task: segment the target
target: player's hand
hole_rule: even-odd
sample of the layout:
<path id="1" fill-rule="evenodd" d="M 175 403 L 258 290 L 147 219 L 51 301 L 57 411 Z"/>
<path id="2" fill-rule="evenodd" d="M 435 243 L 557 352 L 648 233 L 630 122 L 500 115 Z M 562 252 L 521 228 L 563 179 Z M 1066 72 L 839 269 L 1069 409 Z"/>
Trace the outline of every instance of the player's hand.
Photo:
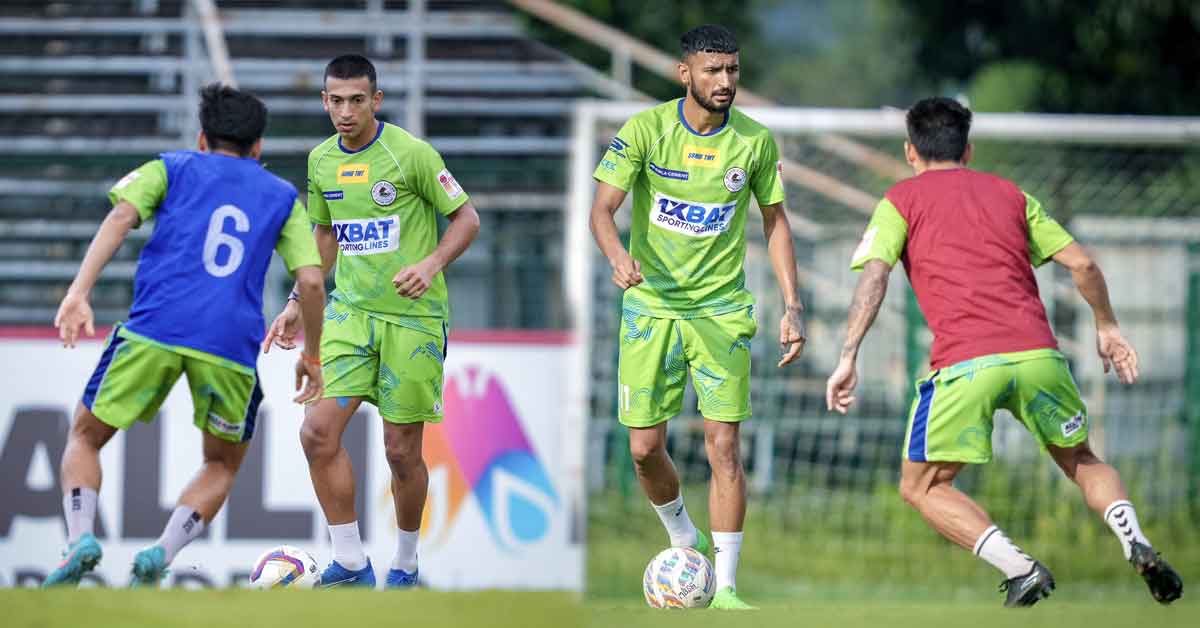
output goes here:
<path id="1" fill-rule="evenodd" d="M 846 414 L 850 407 L 855 403 L 856 399 L 853 395 L 853 391 L 857 383 L 856 364 L 856 357 L 843 357 L 834 372 L 827 381 L 826 399 L 828 410 Z"/>
<path id="2" fill-rule="evenodd" d="M 609 260 L 613 270 L 612 279 L 617 286 L 623 289 L 627 289 L 642 283 L 644 279 L 640 270 L 640 263 L 636 260 L 626 251 L 622 251 L 619 255 Z"/>
<path id="3" fill-rule="evenodd" d="M 93 311 L 86 297 L 72 293 L 68 293 L 61 303 L 54 320 L 54 325 L 59 331 L 59 335 L 64 347 L 74 348 L 81 330 L 91 337 L 95 336 Z"/>
<path id="4" fill-rule="evenodd" d="M 1122 335 L 1119 328 L 1114 325 L 1097 329 L 1097 348 L 1106 374 L 1115 367 L 1119 381 L 1126 384 L 1133 384 L 1139 377 L 1139 362 L 1137 354 L 1133 347 Z"/>
<path id="5" fill-rule="evenodd" d="M 777 366 L 782 367 L 795 361 L 801 354 L 806 343 L 806 332 L 802 312 L 797 309 L 788 308 L 785 312 L 780 322 L 780 334 L 781 358 Z"/>
<path id="6" fill-rule="evenodd" d="M 324 389 L 322 370 L 320 363 L 302 353 L 296 362 L 295 371 L 295 390 L 300 392 L 293 400 L 300 404 L 306 404 L 320 399 Z"/>
<path id="7" fill-rule="evenodd" d="M 268 353 L 272 344 L 286 350 L 290 350 L 296 347 L 296 340 L 301 324 L 301 319 L 299 307 L 294 301 L 289 300 L 284 309 L 272 323 L 261 345 L 262 354 Z"/>
<path id="8" fill-rule="evenodd" d="M 431 286 L 434 278 L 438 272 L 433 263 L 427 259 L 405 268 L 396 274 L 392 281 L 396 289 L 397 294 L 414 300 L 420 298 Z"/>

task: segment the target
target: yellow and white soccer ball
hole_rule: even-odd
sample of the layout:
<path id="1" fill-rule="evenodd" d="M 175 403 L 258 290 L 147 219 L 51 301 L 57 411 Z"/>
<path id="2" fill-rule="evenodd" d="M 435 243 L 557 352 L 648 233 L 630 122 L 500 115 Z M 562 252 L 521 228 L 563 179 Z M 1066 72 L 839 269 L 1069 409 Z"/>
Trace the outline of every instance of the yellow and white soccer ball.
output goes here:
<path id="1" fill-rule="evenodd" d="M 321 579 L 316 561 L 310 554 L 298 548 L 282 544 L 263 553 L 255 562 L 250 575 L 250 583 L 252 587 L 262 589 L 282 588 L 309 589 L 316 587 Z"/>
<path id="2" fill-rule="evenodd" d="M 643 579 L 645 599 L 648 605 L 654 608 L 703 608 L 709 605 L 715 592 L 715 577 L 712 565 L 708 559 L 692 547 L 666 549 L 654 557 L 646 568 Z"/>

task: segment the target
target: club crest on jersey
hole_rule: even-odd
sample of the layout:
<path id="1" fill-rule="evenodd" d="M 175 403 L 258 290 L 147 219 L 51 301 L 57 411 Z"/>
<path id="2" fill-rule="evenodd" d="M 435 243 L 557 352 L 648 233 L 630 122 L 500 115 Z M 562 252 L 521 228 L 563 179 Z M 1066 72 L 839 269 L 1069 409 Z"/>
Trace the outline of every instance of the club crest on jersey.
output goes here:
<path id="1" fill-rule="evenodd" d="M 649 218 L 651 223 L 661 228 L 694 237 L 707 237 L 719 235 L 728 229 L 736 213 L 736 203 L 718 204 L 703 203 L 672 198 L 661 194 L 656 194 Z"/>
<path id="2" fill-rule="evenodd" d="M 686 145 L 683 147 L 682 158 L 684 164 L 690 166 L 709 167 L 709 168 L 718 166 L 720 159 L 720 153 L 719 149 L 703 147 L 692 145 Z"/>
<path id="3" fill-rule="evenodd" d="M 369 164 L 343 164 L 338 167 L 336 181 L 339 184 L 344 184 L 367 183 L 369 176 Z"/>
<path id="4" fill-rule="evenodd" d="M 384 180 L 380 180 L 373 185 L 371 191 L 372 198 L 377 205 L 385 207 L 390 205 L 396 200 L 397 196 L 396 188 L 391 182 Z"/>
<path id="5" fill-rule="evenodd" d="M 724 179 L 724 184 L 727 190 L 733 193 L 738 192 L 744 188 L 746 181 L 746 171 L 739 167 L 732 167 L 725 172 Z"/>
<path id="6" fill-rule="evenodd" d="M 391 252 L 398 249 L 399 241 L 399 217 L 394 215 L 377 218 L 333 221 L 333 231 L 341 254 L 350 256 L 369 255 Z"/>

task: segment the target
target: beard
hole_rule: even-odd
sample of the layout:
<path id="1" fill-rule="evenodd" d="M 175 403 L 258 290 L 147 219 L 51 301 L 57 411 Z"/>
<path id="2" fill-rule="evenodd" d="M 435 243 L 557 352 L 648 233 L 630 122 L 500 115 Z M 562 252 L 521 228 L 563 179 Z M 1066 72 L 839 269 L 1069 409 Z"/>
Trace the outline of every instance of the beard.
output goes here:
<path id="1" fill-rule="evenodd" d="M 732 87 L 728 90 L 729 100 L 723 104 L 719 104 L 710 96 L 704 96 L 697 92 L 693 91 L 693 96 L 698 104 L 707 111 L 714 113 L 726 113 L 732 105 L 736 96 L 736 87 Z"/>

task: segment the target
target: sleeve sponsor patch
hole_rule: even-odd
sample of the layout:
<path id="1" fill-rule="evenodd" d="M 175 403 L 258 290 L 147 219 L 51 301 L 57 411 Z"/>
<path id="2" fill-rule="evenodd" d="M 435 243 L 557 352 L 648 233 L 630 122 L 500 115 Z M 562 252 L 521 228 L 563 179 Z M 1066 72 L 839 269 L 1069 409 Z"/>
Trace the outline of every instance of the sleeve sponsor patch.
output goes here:
<path id="1" fill-rule="evenodd" d="M 455 199 L 463 193 L 463 190 L 454 177 L 448 169 L 444 169 L 436 176 L 439 183 L 449 199 Z"/>
<path id="2" fill-rule="evenodd" d="M 138 179 L 142 174 L 136 170 L 131 172 L 130 172 L 117 182 L 112 189 L 117 190 L 123 189 Z"/>

